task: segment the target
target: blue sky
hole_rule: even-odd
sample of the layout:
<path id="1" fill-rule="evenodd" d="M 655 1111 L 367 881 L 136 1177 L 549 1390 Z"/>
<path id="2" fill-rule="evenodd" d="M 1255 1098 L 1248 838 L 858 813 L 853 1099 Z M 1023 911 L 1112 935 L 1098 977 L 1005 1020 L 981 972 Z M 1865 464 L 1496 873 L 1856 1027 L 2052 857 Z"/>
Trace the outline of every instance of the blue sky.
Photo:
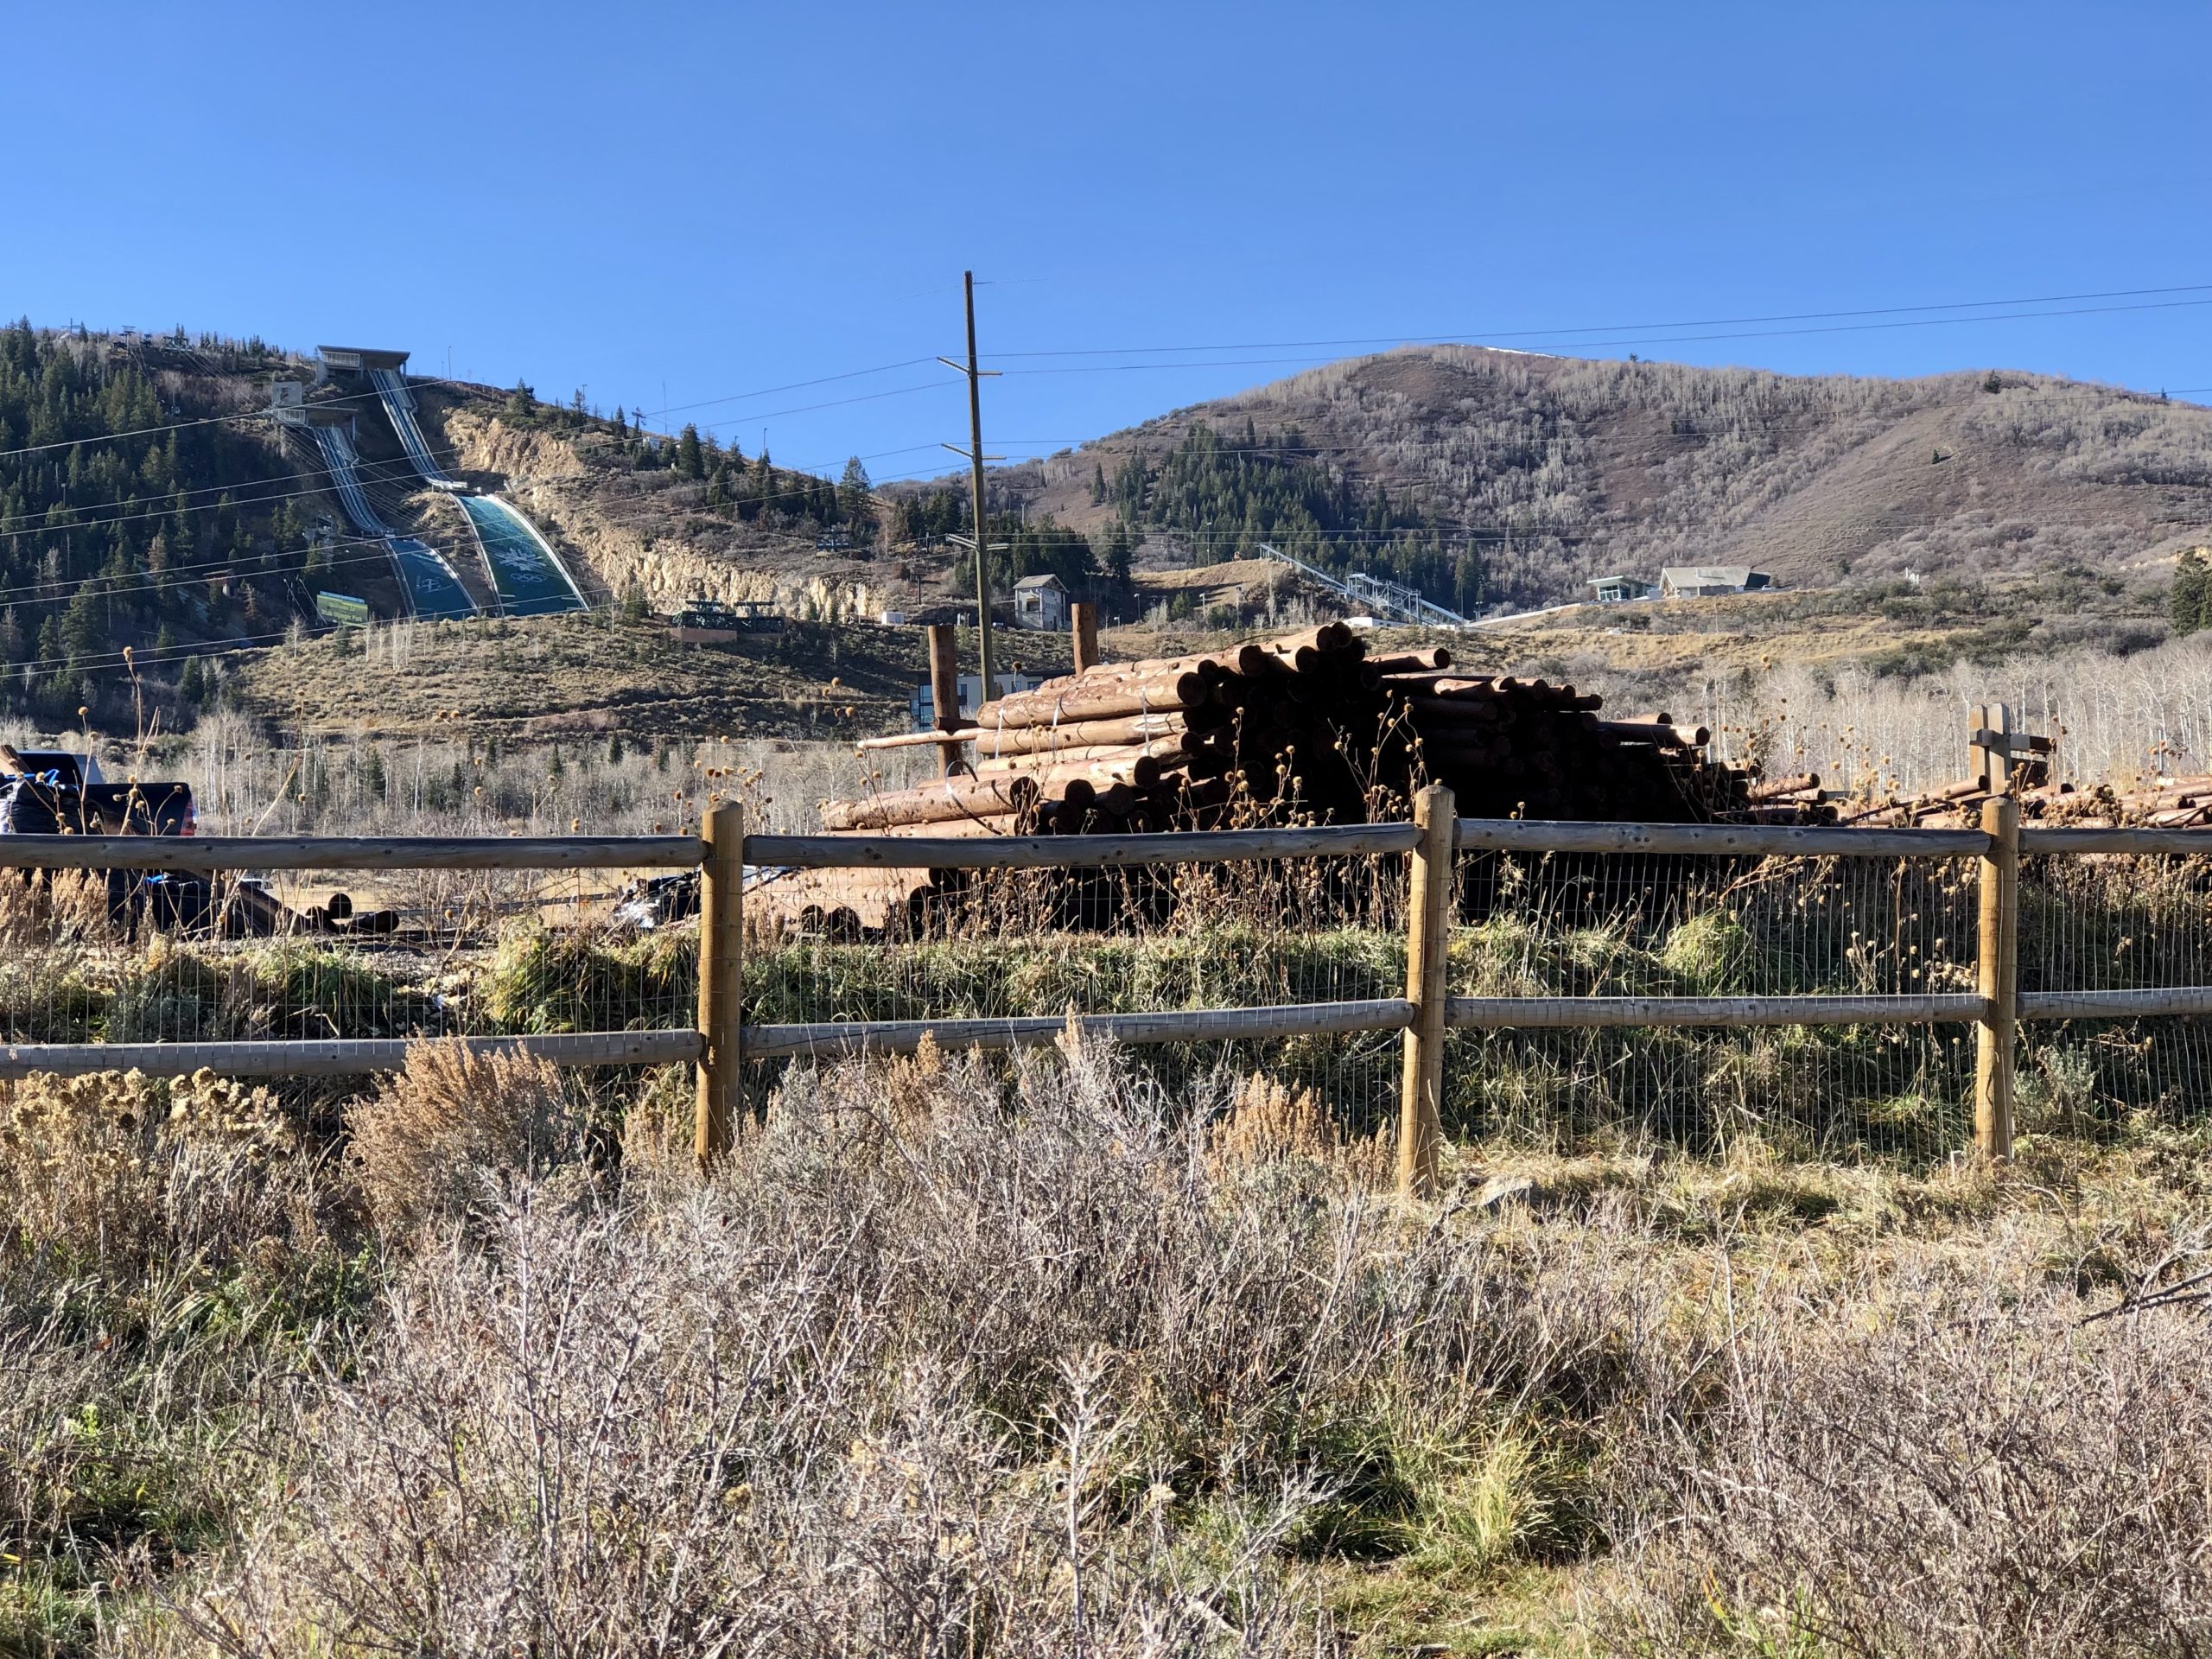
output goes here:
<path id="1" fill-rule="evenodd" d="M 2212 285 L 2212 151 L 2202 99 L 2212 16 L 2206 5 L 1070 4 L 606 6 L 572 3 L 71 5 L 16 3 L 4 17 L 14 185 L 0 215 L 0 313 L 413 349 L 417 372 L 457 375 L 696 418 L 784 463 L 833 468 L 858 452 L 879 478 L 944 470 L 938 441 L 964 437 L 964 394 L 930 356 L 960 349 L 959 273 L 976 269 L 984 353 L 1007 371 L 985 393 L 992 449 L 1036 454 L 1355 350 L 1426 335 L 1806 372 L 1907 374 L 1994 365 L 2146 387 L 2212 388 L 2212 288 L 2015 307 L 2068 314 L 1964 322 L 1945 310 L 1740 324 L 1730 320 Z"/>

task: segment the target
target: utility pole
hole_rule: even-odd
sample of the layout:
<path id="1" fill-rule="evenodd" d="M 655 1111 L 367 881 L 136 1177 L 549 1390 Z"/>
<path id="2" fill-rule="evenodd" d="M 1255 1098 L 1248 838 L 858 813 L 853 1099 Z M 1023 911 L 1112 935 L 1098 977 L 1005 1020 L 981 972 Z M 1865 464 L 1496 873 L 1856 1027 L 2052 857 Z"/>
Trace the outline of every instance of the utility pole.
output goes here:
<path id="1" fill-rule="evenodd" d="M 972 547 L 976 559 L 982 702 L 988 702 L 996 696 L 994 657 L 990 627 L 991 598 L 988 552 L 994 550 L 985 543 L 985 485 L 983 467 L 988 457 L 983 454 L 980 410 L 980 378 L 988 373 L 978 367 L 975 314 L 973 272 L 963 272 L 966 323 L 967 360 L 964 365 L 940 355 L 938 360 L 967 376 L 970 422 L 970 446 L 964 450 L 949 442 L 943 447 L 968 456 L 971 466 Z"/>

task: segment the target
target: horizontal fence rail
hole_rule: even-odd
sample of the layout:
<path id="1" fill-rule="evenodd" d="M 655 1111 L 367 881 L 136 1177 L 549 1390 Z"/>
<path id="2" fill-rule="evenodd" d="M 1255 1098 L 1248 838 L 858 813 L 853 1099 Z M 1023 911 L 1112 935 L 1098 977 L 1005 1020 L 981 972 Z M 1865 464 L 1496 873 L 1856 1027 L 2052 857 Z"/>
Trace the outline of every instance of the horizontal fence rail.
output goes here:
<path id="1" fill-rule="evenodd" d="M 1069 1031 L 1125 1045 L 1233 1040 L 1406 1029 L 1413 1019 L 1413 1005 L 1402 998 L 1267 1007 L 1061 1016 L 1028 1016 L 747 1026 L 742 1034 L 747 1053 L 753 1058 L 778 1058 L 865 1048 L 885 1052 L 912 1052 L 926 1039 L 942 1046 L 1001 1049 L 1051 1044 Z"/>
<path id="2" fill-rule="evenodd" d="M 1450 997 L 1446 1003 L 1446 1022 L 1454 1027 L 1496 1029 L 1625 1027 L 1764 1026 L 1971 1022 L 1989 1017 L 1989 1000 L 1972 993 L 1887 995 L 1814 995 L 1723 996 Z"/>
<path id="3" fill-rule="evenodd" d="M 75 868 L 208 872 L 273 869 L 310 870 L 696 868 L 702 861 L 702 842 L 693 836 L 435 837 L 82 836 L 60 835 L 0 836 L 0 868 Z"/>
<path id="4" fill-rule="evenodd" d="M 2178 987 L 2033 992 L 2022 992 L 2018 998 L 2019 1018 L 2039 1020 L 2104 1019 L 2212 1014 L 2212 986 Z"/>
<path id="5" fill-rule="evenodd" d="M 747 862 L 759 866 L 791 868 L 1084 868 L 1398 854 L 1412 850 L 1417 832 L 1411 823 L 1382 823 L 1204 832 L 988 837 L 980 838 L 872 836 L 754 836 L 746 838 Z"/>
<path id="6" fill-rule="evenodd" d="M 679 870 L 701 867 L 708 843 L 695 836 L 341 837 L 11 835 L 0 836 L 0 871 L 105 870 L 203 874 L 226 872 Z M 362 1075 L 404 1068 L 410 1052 L 430 1042 L 457 1044 L 474 1052 L 526 1052 L 562 1066 L 654 1065 L 698 1062 L 706 1048 L 701 1028 L 684 1028 L 359 1038 L 340 1036 L 215 1040 L 29 1042 L 0 1045 L 0 1081 L 38 1074 L 79 1075 L 132 1070 L 179 1076 L 207 1068 L 226 1075 L 277 1078 Z"/>
<path id="7" fill-rule="evenodd" d="M 2102 854 L 2154 855 L 2202 855 L 2212 850 L 2212 830 L 2181 829 L 2157 829 L 2144 827 L 2100 828 L 2057 826 L 2042 827 L 2023 826 L 2018 832 L 2019 850 L 2024 855 L 2082 855 Z"/>
<path id="8" fill-rule="evenodd" d="M 156 1074 L 181 1075 L 204 1069 L 237 1077 L 340 1076 L 394 1071 L 404 1067 L 409 1052 L 429 1039 L 480 1053 L 521 1052 L 561 1065 L 650 1065 L 696 1061 L 702 1053 L 702 1035 L 692 1029 L 652 1031 L 479 1036 L 436 1039 L 318 1039 L 238 1041 L 10 1045 L 0 1048 L 0 1079 L 15 1080 L 37 1073 L 71 1075 L 136 1070 Z"/>
<path id="9" fill-rule="evenodd" d="M 1988 836 L 1980 830 L 1900 830 L 1751 825 L 1626 823 L 1462 818 L 1456 822 L 1455 837 L 1458 849 L 1538 853 L 1604 853 L 1653 855 L 1894 857 L 1952 857 L 1980 855 L 1988 849 Z"/>

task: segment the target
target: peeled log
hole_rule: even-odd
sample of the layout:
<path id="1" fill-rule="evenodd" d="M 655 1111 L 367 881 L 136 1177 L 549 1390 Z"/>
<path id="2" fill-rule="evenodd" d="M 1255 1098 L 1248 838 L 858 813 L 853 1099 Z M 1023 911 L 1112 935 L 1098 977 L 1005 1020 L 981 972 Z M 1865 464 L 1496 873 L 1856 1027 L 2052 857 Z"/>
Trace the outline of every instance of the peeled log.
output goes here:
<path id="1" fill-rule="evenodd" d="M 1818 791 L 1821 782 L 1820 773 L 1808 773 L 1755 786 L 1748 791 L 1746 798 L 1751 804 L 1766 804 L 1782 801 L 1789 797 Z"/>
<path id="2" fill-rule="evenodd" d="M 1171 712 L 1205 703 L 1211 690 L 1205 677 L 1194 670 L 1178 673 L 1141 676 L 1091 684 L 1088 675 L 1057 690 L 1038 690 L 1006 697 L 980 709 L 976 723 L 979 728 L 1034 726 Z"/>
<path id="3" fill-rule="evenodd" d="M 981 778 L 950 777 L 904 790 L 851 800 L 823 802 L 821 810 L 825 829 L 833 831 L 870 830 L 906 825 L 988 817 L 1019 812 L 1039 799 L 1039 785 L 1033 778 L 1019 775 Z"/>
<path id="4" fill-rule="evenodd" d="M 1183 657 L 1100 665 L 1079 673 L 1056 677 L 1046 680 L 1030 691 L 1010 695 L 1025 698 L 1060 692 L 1079 686 L 1086 688 L 1188 672 L 1227 673 L 1235 668 L 1235 652 L 1215 652 L 1190 654 Z"/>
<path id="5" fill-rule="evenodd" d="M 1064 721 L 1057 725 L 995 728 L 963 735 L 974 735 L 978 761 L 1037 753 L 1069 753 L 1099 746 L 1147 742 L 1181 735 L 1187 723 L 1181 711 L 1095 720 Z"/>
<path id="6" fill-rule="evenodd" d="M 978 760 L 976 770 L 980 776 L 1022 775 L 1038 779 L 1050 796 L 1052 783 L 1078 777 L 1125 780 L 1147 786 L 1156 781 L 1164 766 L 1180 764 L 1187 756 L 1181 739 L 1170 738 L 1143 744 L 1104 745 Z"/>

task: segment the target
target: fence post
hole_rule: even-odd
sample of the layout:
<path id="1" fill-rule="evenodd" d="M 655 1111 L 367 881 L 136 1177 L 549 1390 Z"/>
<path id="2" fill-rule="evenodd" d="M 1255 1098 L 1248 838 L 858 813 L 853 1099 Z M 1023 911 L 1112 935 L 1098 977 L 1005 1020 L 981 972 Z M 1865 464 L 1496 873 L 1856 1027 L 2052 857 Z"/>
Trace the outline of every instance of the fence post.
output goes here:
<path id="1" fill-rule="evenodd" d="M 1100 658 L 1097 608 L 1094 602 L 1077 601 L 1071 605 L 1072 662 L 1074 672 L 1080 674 L 1098 664 Z"/>
<path id="2" fill-rule="evenodd" d="M 704 853 L 701 873 L 697 1016 L 702 1046 L 697 1073 L 695 1118 L 695 1155 L 702 1170 L 728 1153 L 733 1145 L 735 1121 L 742 1104 L 741 1048 L 743 945 L 742 884 L 745 834 L 743 805 L 727 802 L 710 810 L 703 822 Z"/>
<path id="3" fill-rule="evenodd" d="M 1402 1198 L 1432 1197 L 1437 1185 L 1446 1024 L 1446 972 L 1455 840 L 1456 808 L 1452 790 L 1433 784 L 1414 798 L 1414 821 L 1422 833 L 1411 855 L 1408 903 L 1407 998 L 1414 1006 L 1414 1020 L 1403 1036 L 1397 1178 Z"/>
<path id="4" fill-rule="evenodd" d="M 2014 1071 L 2018 999 L 2018 866 L 2019 804 L 2009 796 L 1984 803 L 1980 825 L 1991 840 L 1980 870 L 1978 966 L 1978 990 L 1990 1010 L 1978 1027 L 1975 1090 L 1975 1130 L 1979 1150 L 1994 1159 L 2010 1158 L 2013 1149 Z"/>
<path id="5" fill-rule="evenodd" d="M 926 629 L 934 724 L 938 730 L 947 732 L 959 729 L 963 723 L 959 702 L 957 678 L 957 630 L 953 625 L 931 625 Z M 963 745 L 947 742 L 940 747 L 940 771 L 943 775 L 951 776 L 963 759 Z"/>

